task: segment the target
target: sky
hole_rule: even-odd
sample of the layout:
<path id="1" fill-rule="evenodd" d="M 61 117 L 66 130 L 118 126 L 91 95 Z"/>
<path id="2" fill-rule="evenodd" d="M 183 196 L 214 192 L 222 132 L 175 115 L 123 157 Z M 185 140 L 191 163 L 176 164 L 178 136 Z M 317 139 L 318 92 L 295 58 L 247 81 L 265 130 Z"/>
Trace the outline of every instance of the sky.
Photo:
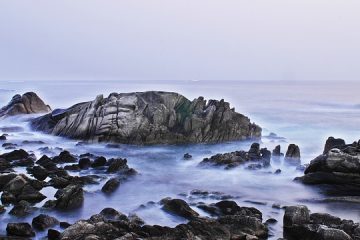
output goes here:
<path id="1" fill-rule="evenodd" d="M 250 81 L 255 80 L 324 81 L 328 80 L 343 81 L 360 81 L 360 0 L 182 0 L 36 0 L 32 1 L 16 0 L 0 0 L 0 81 L 10 80 L 243 80 Z"/>

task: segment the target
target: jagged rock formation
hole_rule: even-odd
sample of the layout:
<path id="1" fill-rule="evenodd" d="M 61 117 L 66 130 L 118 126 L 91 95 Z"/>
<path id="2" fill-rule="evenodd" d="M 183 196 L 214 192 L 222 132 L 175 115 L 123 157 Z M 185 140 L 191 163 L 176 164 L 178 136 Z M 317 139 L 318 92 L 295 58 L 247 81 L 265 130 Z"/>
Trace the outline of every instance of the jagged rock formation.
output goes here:
<path id="1" fill-rule="evenodd" d="M 214 155 L 209 158 L 204 158 L 202 162 L 200 162 L 199 166 L 225 166 L 225 169 L 230 169 L 242 165 L 247 164 L 247 169 L 258 169 L 270 166 L 271 152 L 265 148 L 260 148 L 260 143 L 253 143 L 250 148 L 248 152 L 244 151 L 237 151 L 228 153 L 218 154 Z"/>
<path id="2" fill-rule="evenodd" d="M 333 216 L 329 214 L 321 213 L 316 213 L 310 214 L 309 209 L 305 206 L 291 206 L 286 208 L 284 216 L 284 237 L 289 240 L 311 240 L 315 239 L 322 240 L 343 240 L 360 239 L 360 230 L 359 223 L 355 223 L 350 220 L 343 220 L 337 217 Z"/>
<path id="3" fill-rule="evenodd" d="M 159 144 L 214 142 L 233 140 L 239 140 L 251 138 L 260 138 L 262 128 L 250 122 L 249 118 L 230 108 L 229 103 L 222 101 L 211 100 L 207 102 L 202 96 L 192 101 L 179 94 L 170 92 L 149 91 L 151 92 L 119 93 L 111 93 L 107 99 L 100 95 L 93 101 L 80 103 L 64 110 L 56 110 L 51 113 L 31 121 L 33 128 L 50 134 L 97 142 L 111 142 L 141 144 Z"/>
<path id="4" fill-rule="evenodd" d="M 78 239 L 102 239 L 106 240 L 115 239 L 146 239 L 151 240 L 156 239 L 161 240 L 184 239 L 199 239 L 218 240 L 241 239 L 267 239 L 269 230 L 266 224 L 262 223 L 262 216 L 261 212 L 254 208 L 242 208 L 232 201 L 221 201 L 210 207 L 216 211 L 216 217 L 212 218 L 204 218 L 190 208 L 186 202 L 177 200 L 175 205 L 172 200 L 167 199 L 168 203 L 171 202 L 171 209 L 173 214 L 184 216 L 188 216 L 190 210 L 191 219 L 188 223 L 179 225 L 173 228 L 156 225 L 147 225 L 139 218 L 128 217 L 114 209 L 106 208 L 98 214 L 92 216 L 87 220 L 81 220 L 72 225 L 67 228 L 60 234 L 59 239 L 63 240 Z"/>
<path id="5" fill-rule="evenodd" d="M 305 170 L 305 175 L 295 179 L 307 184 L 323 184 L 330 185 L 337 188 L 342 191 L 341 195 L 345 194 L 354 195 L 360 195 L 360 141 L 352 144 L 345 144 L 345 141 L 341 139 L 335 139 L 330 136 L 325 145 L 326 152 L 324 154 L 320 155 L 310 162 L 309 166 Z"/>
<path id="6" fill-rule="evenodd" d="M 37 95 L 36 93 L 32 92 L 28 92 L 22 95 L 22 96 L 18 94 L 14 96 L 10 102 L 5 106 L 0 109 L 0 117 L 4 117 L 18 115 L 23 114 L 44 113 L 50 112 L 51 110 L 50 106 L 45 104 Z"/>

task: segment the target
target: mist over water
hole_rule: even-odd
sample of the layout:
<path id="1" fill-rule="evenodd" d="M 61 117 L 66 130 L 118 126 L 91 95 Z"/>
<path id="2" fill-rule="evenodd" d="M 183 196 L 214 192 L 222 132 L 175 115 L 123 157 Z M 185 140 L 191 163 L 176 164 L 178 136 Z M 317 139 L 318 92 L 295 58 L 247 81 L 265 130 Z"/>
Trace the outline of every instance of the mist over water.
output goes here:
<path id="1" fill-rule="evenodd" d="M 264 221 L 271 217 L 277 219 L 278 223 L 271 227 L 274 240 L 282 236 L 282 224 L 283 210 L 272 208 L 272 204 L 277 203 L 282 205 L 305 204 L 314 212 L 326 212 L 343 218 L 360 221 L 359 206 L 339 203 L 314 203 L 307 200 L 324 198 L 323 193 L 317 188 L 303 185 L 293 182 L 294 177 L 304 174 L 293 166 L 288 166 L 281 161 L 272 163 L 269 169 L 251 171 L 240 167 L 230 170 L 219 168 L 202 168 L 197 165 L 204 158 L 219 153 L 249 149 L 251 142 L 227 142 L 219 144 L 144 146 L 121 145 L 117 148 L 109 148 L 104 144 L 96 144 L 76 146 L 76 141 L 34 132 L 29 129 L 25 120 L 29 116 L 0 120 L 0 126 L 22 126 L 24 130 L 10 133 L 11 142 L 18 144 L 27 151 L 33 151 L 37 157 L 42 156 L 38 148 L 47 146 L 53 149 L 53 154 L 59 153 L 56 147 L 64 148 L 75 154 L 91 153 L 108 157 L 126 157 L 129 165 L 141 174 L 122 184 L 116 192 L 109 196 L 103 194 L 100 190 L 106 179 L 99 185 L 89 185 L 84 188 L 86 190 L 84 206 L 79 210 L 68 212 L 49 212 L 61 221 L 73 222 L 100 212 L 104 207 L 112 207 L 127 214 L 134 212 L 144 219 L 146 223 L 173 226 L 187 221 L 160 211 L 158 205 L 152 205 L 147 208 L 140 208 L 141 204 L 146 204 L 150 201 L 158 202 L 165 197 L 185 198 L 189 203 L 206 202 L 217 202 L 213 199 L 196 199 L 188 195 L 191 190 L 198 189 L 209 191 L 217 191 L 233 196 L 240 206 L 253 206 L 263 212 Z M 279 143 L 284 153 L 289 143 L 299 144 L 303 163 L 307 163 L 322 152 L 325 140 L 329 136 L 342 137 L 349 143 L 360 138 L 360 131 L 358 124 L 360 117 L 360 97 L 357 93 L 360 83 L 351 82 L 254 82 L 212 81 L 186 81 L 166 82 L 159 81 L 129 82 L 103 81 L 99 82 L 83 81 L 69 81 L 61 82 L 0 82 L 0 104 L 5 105 L 15 93 L 23 93 L 27 91 L 34 91 L 53 108 L 65 108 L 79 102 L 93 100 L 99 94 L 106 96 L 112 92 L 122 92 L 158 90 L 179 92 L 189 99 L 203 96 L 207 99 L 225 99 L 239 112 L 244 114 L 263 128 L 263 138 L 260 145 L 271 150 Z M 6 213 L 0 216 L 0 233 L 4 233 L 7 222 L 15 219 Z M 22 145 L 22 140 L 42 140 L 44 145 Z M 55 192 L 53 188 L 46 188 L 41 191 L 48 196 L 47 200 L 52 199 Z M 190 160 L 183 160 L 184 153 L 190 153 L 194 157 Z M 272 131 L 282 138 L 267 137 Z M 278 176 L 272 173 L 279 168 L 283 171 Z M 97 173 L 90 170 L 81 174 Z M 31 221 L 32 215 L 22 220 Z M 203 215 L 207 215 L 199 209 L 194 209 Z M 27 172 L 20 167 L 19 171 Z"/>

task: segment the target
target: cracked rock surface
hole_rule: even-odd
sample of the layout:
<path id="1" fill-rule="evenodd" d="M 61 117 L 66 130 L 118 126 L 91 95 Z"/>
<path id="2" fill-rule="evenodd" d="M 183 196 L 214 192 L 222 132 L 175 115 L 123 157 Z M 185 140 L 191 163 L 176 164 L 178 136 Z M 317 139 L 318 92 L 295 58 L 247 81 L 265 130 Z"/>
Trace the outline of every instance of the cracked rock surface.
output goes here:
<path id="1" fill-rule="evenodd" d="M 56 109 L 51 113 L 33 120 L 32 128 L 51 134 L 95 142 L 110 142 L 140 144 L 164 144 L 214 142 L 259 138 L 261 134 L 261 128 L 250 121 L 248 117 L 236 112 L 226 101 L 211 100 L 207 101 L 200 97 L 191 101 L 178 93 L 168 92 L 151 91 L 147 92 L 121 93 L 112 93 L 106 98 L 99 94 L 94 101 L 80 103 L 63 110 Z"/>

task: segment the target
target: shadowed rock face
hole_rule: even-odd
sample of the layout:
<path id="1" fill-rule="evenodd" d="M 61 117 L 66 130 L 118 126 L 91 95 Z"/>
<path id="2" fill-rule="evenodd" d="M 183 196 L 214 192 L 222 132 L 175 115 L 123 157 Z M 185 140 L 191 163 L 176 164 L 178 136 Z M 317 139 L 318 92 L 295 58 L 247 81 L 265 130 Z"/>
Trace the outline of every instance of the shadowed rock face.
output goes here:
<path id="1" fill-rule="evenodd" d="M 179 94 L 170 92 L 152 92 L 119 93 L 111 93 L 107 99 L 100 95 L 94 101 L 77 104 L 65 110 L 56 110 L 51 113 L 31 121 L 33 128 L 50 134 L 97 142 L 111 142 L 141 144 L 176 143 L 189 143 L 212 142 L 257 138 L 261 137 L 261 128 L 250 122 L 250 119 L 230 108 L 229 103 L 222 101 L 211 100 L 207 102 L 202 96 L 192 101 Z"/>
<path id="2" fill-rule="evenodd" d="M 18 94 L 14 96 L 10 102 L 5 106 L 0 109 L 0 117 L 12 116 L 17 115 L 23 114 L 42 113 L 46 113 L 52 110 L 51 109 L 48 105 L 47 105 L 38 97 L 36 93 L 30 92 L 28 92 L 22 95 L 22 96 Z"/>

